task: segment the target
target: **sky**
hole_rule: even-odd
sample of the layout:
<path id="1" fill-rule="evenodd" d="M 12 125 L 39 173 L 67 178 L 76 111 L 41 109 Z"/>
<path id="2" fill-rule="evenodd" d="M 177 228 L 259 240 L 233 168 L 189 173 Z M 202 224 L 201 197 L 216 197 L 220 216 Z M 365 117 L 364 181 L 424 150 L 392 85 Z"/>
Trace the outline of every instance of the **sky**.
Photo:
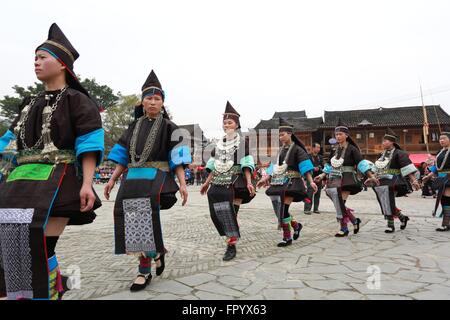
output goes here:
<path id="1" fill-rule="evenodd" d="M 166 102 L 177 124 L 199 123 L 208 137 L 217 137 L 220 133 L 222 114 L 228 99 L 241 115 L 243 129 L 255 127 L 261 119 L 270 119 L 275 111 L 306 110 L 308 117 L 321 117 L 325 111 L 421 105 L 420 84 L 423 89 L 425 104 L 439 104 L 450 114 L 450 0 L 400 0 L 278 1 L 252 0 L 202 1 L 198 0 L 180 1 L 97 0 L 59 1 L 44 0 L 36 1 L 15 0 L 1 2 L 0 20 L 1 57 L 0 62 L 0 96 L 13 93 L 12 85 L 30 86 L 36 80 L 33 65 L 35 48 L 47 39 L 48 29 L 53 22 L 57 23 L 81 55 L 75 64 L 75 71 L 83 78 L 95 78 L 98 82 L 124 94 L 139 94 L 142 85 L 151 69 L 155 70 L 166 93 Z"/>

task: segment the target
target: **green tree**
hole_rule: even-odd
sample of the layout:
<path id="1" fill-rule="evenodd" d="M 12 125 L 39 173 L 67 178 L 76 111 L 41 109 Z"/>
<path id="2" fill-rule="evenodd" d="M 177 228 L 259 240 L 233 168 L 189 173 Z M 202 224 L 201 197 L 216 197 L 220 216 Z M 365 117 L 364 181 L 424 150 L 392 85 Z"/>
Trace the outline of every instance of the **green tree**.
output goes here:
<path id="1" fill-rule="evenodd" d="M 106 85 L 101 85 L 97 83 L 95 79 L 87 79 L 87 78 L 80 82 L 84 88 L 88 91 L 92 98 L 96 100 L 100 108 L 104 110 L 107 109 L 116 104 L 119 99 L 118 95 L 115 95 L 112 89 Z"/>
<path id="2" fill-rule="evenodd" d="M 1 121 L 0 122 L 0 136 L 1 136 L 7 131 L 9 127 L 8 126 L 5 122 Z"/>
<path id="3" fill-rule="evenodd" d="M 35 95 L 45 90 L 43 84 L 35 82 L 33 85 L 25 88 L 17 85 L 13 86 L 14 96 L 7 95 L 0 99 L 0 115 L 7 124 L 11 123 L 16 117 L 18 113 L 20 104 L 21 104 L 24 98 Z M 81 83 L 91 96 L 92 98 L 96 100 L 100 108 L 104 110 L 116 104 L 119 98 L 117 95 L 115 95 L 112 89 L 106 85 L 101 85 L 97 83 L 95 79 L 84 79 Z"/>
<path id="4" fill-rule="evenodd" d="M 43 84 L 35 82 L 32 86 L 29 86 L 25 88 L 20 86 L 16 85 L 12 87 L 16 96 L 11 96 L 7 95 L 0 99 L 0 116 L 3 117 L 6 124 L 10 124 L 16 117 L 18 113 L 20 105 L 25 97 L 29 97 L 30 96 L 35 95 L 44 90 Z"/>
<path id="5" fill-rule="evenodd" d="M 119 139 L 123 133 L 134 120 L 134 107 L 140 103 L 140 97 L 137 95 L 121 95 L 119 92 L 119 98 L 117 104 L 110 107 L 103 113 L 102 117 L 103 123 L 103 127 L 105 131 L 105 148 L 107 154 L 109 151 L 112 147 Z"/>

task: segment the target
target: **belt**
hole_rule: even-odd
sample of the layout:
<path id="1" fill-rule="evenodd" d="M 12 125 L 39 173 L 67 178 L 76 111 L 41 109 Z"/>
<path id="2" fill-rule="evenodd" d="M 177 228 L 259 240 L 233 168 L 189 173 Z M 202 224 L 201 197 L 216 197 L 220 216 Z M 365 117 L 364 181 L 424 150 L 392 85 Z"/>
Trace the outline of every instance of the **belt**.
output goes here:
<path id="1" fill-rule="evenodd" d="M 52 163 L 56 164 L 63 163 L 72 164 L 76 162 L 76 155 L 74 150 L 60 150 L 47 154 L 42 154 L 42 150 L 22 150 L 18 152 L 17 161 L 19 165 L 30 163 Z"/>
<path id="2" fill-rule="evenodd" d="M 285 173 L 285 177 L 290 178 L 301 178 L 301 176 L 300 172 L 293 170 L 289 170 Z"/>
<path id="3" fill-rule="evenodd" d="M 284 174 L 274 175 L 272 176 L 271 185 L 282 185 L 288 182 L 290 180 L 288 179 L 297 178 L 301 178 L 301 176 L 300 172 L 293 170 L 287 170 Z"/>
<path id="4" fill-rule="evenodd" d="M 382 170 L 379 172 L 376 173 L 381 176 L 384 175 L 401 175 L 401 170 L 399 169 L 385 169 L 387 170 Z"/>
<path id="5" fill-rule="evenodd" d="M 341 167 L 342 174 L 343 173 L 356 173 L 355 168 L 352 166 L 345 166 Z"/>
<path id="6" fill-rule="evenodd" d="M 167 161 L 149 161 L 151 162 L 146 162 L 142 165 L 138 167 L 141 168 L 155 168 L 165 172 L 170 172 L 170 170 L 169 165 Z M 130 164 L 129 164 L 128 168 L 132 168 L 134 167 Z"/>
<path id="7" fill-rule="evenodd" d="M 229 171 L 222 173 L 220 173 L 214 170 L 213 173 L 213 177 L 211 181 L 211 184 L 218 185 L 229 185 L 233 183 L 232 177 L 236 175 L 241 174 L 241 169 L 240 165 L 234 165 Z"/>

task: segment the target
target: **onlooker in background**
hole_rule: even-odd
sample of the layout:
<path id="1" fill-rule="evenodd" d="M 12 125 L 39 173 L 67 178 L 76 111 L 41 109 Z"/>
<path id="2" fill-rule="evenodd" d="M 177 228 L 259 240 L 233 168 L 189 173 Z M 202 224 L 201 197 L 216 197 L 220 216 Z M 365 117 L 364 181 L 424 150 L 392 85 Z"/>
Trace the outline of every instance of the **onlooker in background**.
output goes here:
<path id="1" fill-rule="evenodd" d="M 201 174 L 202 176 L 201 172 L 203 168 L 200 166 L 198 166 L 196 170 L 195 175 L 196 184 L 197 186 L 201 185 L 202 181 L 201 181 L 202 179 Z"/>
<path id="2" fill-rule="evenodd" d="M 436 196 L 436 192 L 433 188 L 433 181 L 432 179 L 428 179 L 422 185 L 422 198 L 425 198 L 429 196 Z M 430 164 L 430 162 L 422 162 L 419 168 L 420 175 L 422 180 L 425 176 L 429 175 L 431 171 L 429 170 Z"/>
<path id="3" fill-rule="evenodd" d="M 185 179 L 187 183 L 187 185 L 190 185 L 191 183 L 192 173 L 191 169 L 187 168 L 185 170 Z"/>
<path id="4" fill-rule="evenodd" d="M 308 183 L 308 198 L 311 199 L 311 202 L 305 202 L 304 209 L 304 214 L 311 214 L 311 209 L 314 203 L 313 213 L 320 213 L 319 208 L 320 199 L 322 186 L 321 182 L 317 184 L 318 190 L 314 195 L 314 190 L 313 190 Z M 320 154 L 321 150 L 321 145 L 318 143 L 313 143 L 311 150 L 310 158 L 314 166 L 313 177 L 314 178 L 322 173 L 323 165 L 323 158 Z"/>

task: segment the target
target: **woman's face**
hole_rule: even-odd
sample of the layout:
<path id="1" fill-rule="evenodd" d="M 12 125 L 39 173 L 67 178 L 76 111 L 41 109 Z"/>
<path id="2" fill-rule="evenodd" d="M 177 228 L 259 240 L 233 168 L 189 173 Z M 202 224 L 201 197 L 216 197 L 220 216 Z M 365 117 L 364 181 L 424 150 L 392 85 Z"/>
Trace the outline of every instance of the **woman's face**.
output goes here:
<path id="1" fill-rule="evenodd" d="M 444 147 L 448 147 L 450 144 L 450 140 L 448 136 L 446 135 L 441 135 L 439 141 L 441 146 Z"/>
<path id="2" fill-rule="evenodd" d="M 161 111 L 163 105 L 163 101 L 161 96 L 157 94 L 153 95 L 151 95 L 145 96 L 142 102 L 145 113 L 149 116 L 155 118 Z"/>
<path id="3" fill-rule="evenodd" d="M 223 129 L 226 134 L 231 134 L 235 132 L 237 128 L 237 124 L 234 120 L 230 119 L 225 119 L 223 122 Z"/>
<path id="4" fill-rule="evenodd" d="M 279 135 L 280 142 L 283 144 L 288 144 L 292 141 L 291 136 L 292 138 L 292 134 L 287 132 L 280 132 Z"/>
<path id="5" fill-rule="evenodd" d="M 35 55 L 35 64 L 34 62 L 35 69 L 35 73 L 37 77 L 40 81 L 45 82 L 55 78 L 65 72 L 65 67 L 55 58 L 49 53 L 43 50 L 38 50 Z"/>
<path id="6" fill-rule="evenodd" d="M 338 143 L 341 144 L 345 142 L 348 136 L 346 133 L 340 132 L 336 132 L 335 135 L 335 137 Z"/>
<path id="7" fill-rule="evenodd" d="M 384 139 L 382 145 L 383 148 L 387 150 L 392 149 L 394 146 L 394 142 L 390 141 L 392 140 Z"/>

